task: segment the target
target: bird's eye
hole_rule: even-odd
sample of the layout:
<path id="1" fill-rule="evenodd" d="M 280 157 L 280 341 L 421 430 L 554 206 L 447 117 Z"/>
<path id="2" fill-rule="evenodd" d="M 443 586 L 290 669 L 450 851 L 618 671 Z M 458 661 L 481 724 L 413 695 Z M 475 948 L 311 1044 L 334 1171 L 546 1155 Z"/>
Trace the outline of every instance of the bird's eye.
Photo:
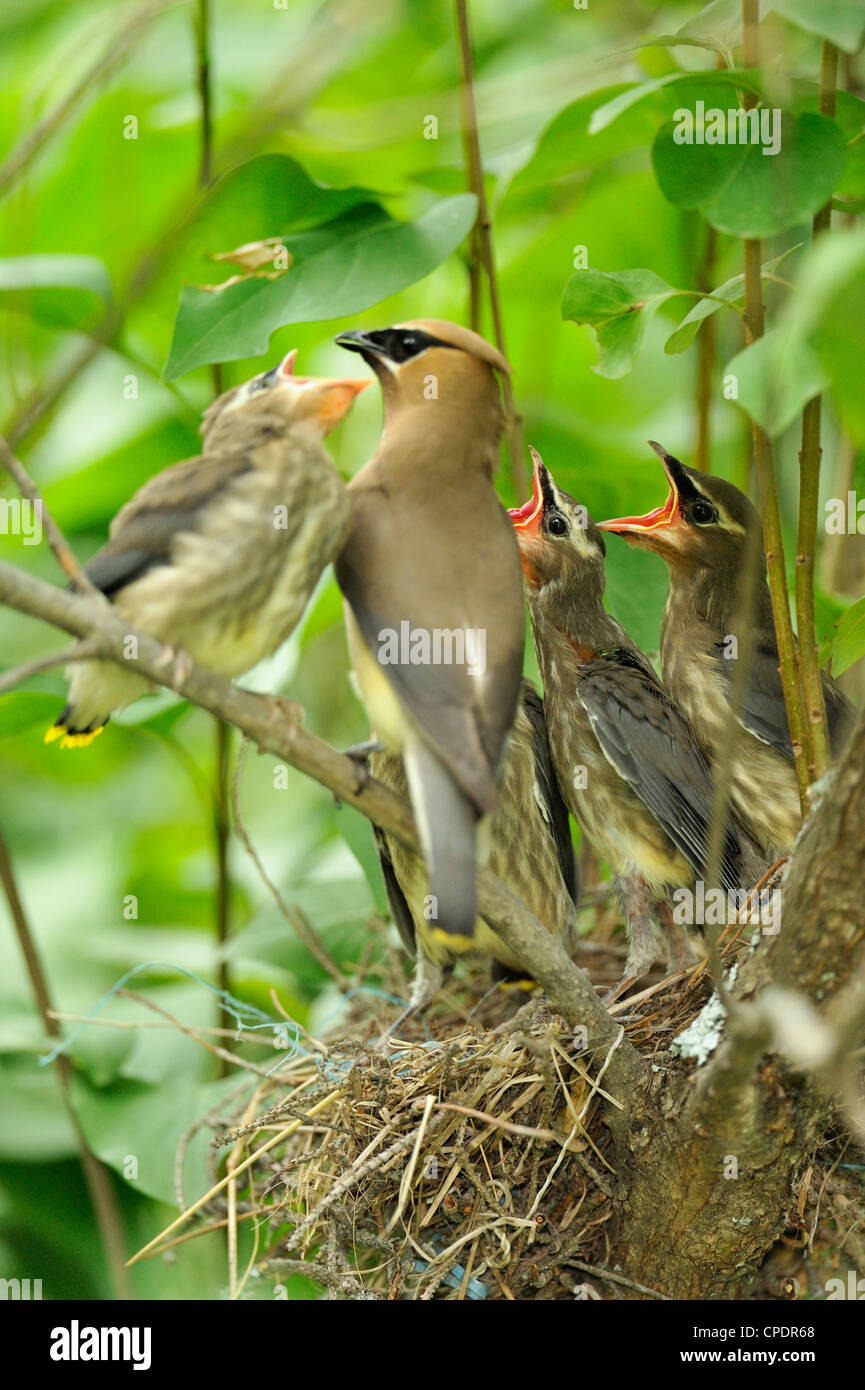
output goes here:
<path id="1" fill-rule="evenodd" d="M 404 349 L 410 354 L 418 347 L 418 340 L 414 334 L 405 334 L 402 341 Z"/>
<path id="2" fill-rule="evenodd" d="M 713 505 L 703 499 L 698 499 L 692 505 L 689 512 L 689 519 L 699 525 L 703 525 L 715 522 L 718 518 L 717 512 Z"/>
<path id="3" fill-rule="evenodd" d="M 273 384 L 279 368 L 273 368 L 255 378 L 249 383 L 248 392 L 250 395 L 261 390 L 269 388 Z"/>
<path id="4" fill-rule="evenodd" d="M 559 513 L 554 513 L 549 519 L 547 523 L 547 529 L 550 534 L 557 536 L 563 536 L 567 534 L 569 529 L 568 524 L 564 516 Z"/>

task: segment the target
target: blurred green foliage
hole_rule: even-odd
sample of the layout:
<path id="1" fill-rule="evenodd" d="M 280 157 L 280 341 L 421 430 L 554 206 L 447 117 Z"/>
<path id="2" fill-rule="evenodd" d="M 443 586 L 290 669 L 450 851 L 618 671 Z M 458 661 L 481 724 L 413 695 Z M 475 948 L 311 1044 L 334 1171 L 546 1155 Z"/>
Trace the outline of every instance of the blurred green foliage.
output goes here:
<path id="1" fill-rule="evenodd" d="M 211 22 L 216 186 L 202 199 L 197 188 L 201 138 L 191 6 L 164 6 L 106 78 L 87 88 L 0 204 L 3 256 L 0 266 L 0 419 L 10 421 L 67 366 L 111 305 L 122 306 L 122 324 L 21 443 L 20 451 L 81 560 L 95 552 L 117 507 L 155 470 L 196 452 L 198 417 L 212 395 L 214 361 L 228 386 L 298 346 L 303 373 L 343 374 L 335 331 L 428 315 L 467 320 L 466 234 L 474 214 L 463 165 L 458 57 L 451 4 L 421 0 L 294 0 L 285 9 L 245 0 L 213 0 Z M 598 1 L 581 10 L 567 0 L 473 0 L 477 98 L 507 337 L 524 429 L 564 485 L 598 517 L 644 510 L 662 500 L 650 437 L 690 461 L 697 433 L 695 320 L 710 317 L 717 331 L 711 418 L 713 468 L 740 482 L 748 478 L 748 407 L 776 430 L 780 494 L 789 536 L 796 521 L 796 414 L 808 392 L 828 381 L 855 444 L 865 446 L 861 377 L 865 241 L 850 230 L 843 253 L 807 250 L 809 215 L 830 192 L 854 200 L 865 194 L 864 103 L 845 96 L 836 125 L 814 115 L 820 35 L 830 31 L 850 53 L 863 30 L 849 6 L 787 0 L 764 22 L 764 69 L 743 79 L 714 70 L 736 45 L 738 5 Z M 187 1023 L 232 1025 L 208 990 L 177 970 L 215 981 L 213 788 L 215 735 L 212 719 L 166 695 L 142 701 L 115 721 L 89 751 L 60 753 L 41 739 L 63 702 L 63 676 L 53 671 L 0 698 L 0 818 L 58 1009 L 85 1015 L 128 969 L 148 967 L 131 985 Z M 45 1296 L 107 1297 L 109 1290 L 54 1073 L 37 1062 L 45 1044 L 17 946 L 0 908 L 0 1255 L 0 1275 L 44 1278 Z M 92 1147 L 117 1173 L 130 1251 L 171 1219 L 177 1141 L 199 1115 L 231 1105 L 238 1077 L 218 1081 L 211 1056 L 174 1030 L 90 1027 L 73 1042 L 76 1109 Z M 348 966 L 367 948 L 367 921 L 385 908 L 368 825 L 309 780 L 249 755 L 241 794 L 250 835 L 281 892 L 316 924 L 335 957 Z M 0 14 L 0 151 L 14 151 L 130 26 L 137 6 L 16 0 Z M 338 1001 L 324 974 L 292 936 L 238 841 L 232 841 L 230 984 L 235 995 L 271 1014 L 270 989 L 304 1026 L 333 1015 Z M 312 730 L 339 746 L 365 738 L 365 718 L 349 686 L 339 595 L 328 576 L 291 643 L 246 682 L 300 700 Z M 734 106 L 740 81 L 791 111 L 801 136 L 787 165 L 760 158 L 690 168 L 664 132 L 676 109 L 696 99 Z M 741 305 L 739 232 L 756 229 L 776 233 L 764 268 L 800 284 L 796 305 L 774 278 L 764 282 L 774 336 L 738 370 L 746 384 L 738 405 L 722 398 L 721 375 L 742 347 L 740 314 L 694 308 L 712 285 Z M 654 651 L 667 580 L 659 560 L 609 544 L 608 602 L 639 643 Z M 227 1277 L 221 1233 L 135 1268 L 138 1293 L 159 1298 L 218 1297 Z M 247 281 L 219 295 L 193 288 L 222 277 L 207 254 L 279 234 L 296 260 L 279 281 Z M 349 476 L 373 450 L 381 420 L 378 392 L 366 392 L 330 444 L 338 466 Z M 4 610 L 0 630 L 4 668 L 58 648 L 58 634 Z M 0 534 L 0 557 L 57 582 L 49 551 Z M 824 641 L 855 594 L 819 593 L 817 626 Z M 837 486 L 838 417 L 826 411 L 824 494 Z M 186 1153 L 187 1199 L 204 1188 L 204 1129 Z M 865 636 L 858 608 L 842 628 L 845 666 L 861 657 Z M 133 1001 L 112 998 L 98 1016 L 123 1022 L 143 1017 Z M 710 252 L 699 206 L 721 230 Z M 519 502 L 506 468 L 500 476 L 502 501 Z M 612 328 L 601 287 L 625 312 Z M 663 347 L 686 314 L 691 321 L 666 354 Z M 314 1296 L 301 1279 L 290 1295 Z"/>

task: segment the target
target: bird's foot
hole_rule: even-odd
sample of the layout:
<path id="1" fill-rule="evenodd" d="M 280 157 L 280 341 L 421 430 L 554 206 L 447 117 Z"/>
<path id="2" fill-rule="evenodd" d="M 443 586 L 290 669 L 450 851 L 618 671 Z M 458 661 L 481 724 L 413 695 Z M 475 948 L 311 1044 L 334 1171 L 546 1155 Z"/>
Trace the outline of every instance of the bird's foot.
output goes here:
<path id="1" fill-rule="evenodd" d="M 344 750 L 344 754 L 356 763 L 358 772 L 358 781 L 354 794 L 360 794 L 368 784 L 370 779 L 370 773 L 368 763 L 369 757 L 374 753 L 383 751 L 384 746 L 379 740 L 371 739 L 352 745 Z"/>

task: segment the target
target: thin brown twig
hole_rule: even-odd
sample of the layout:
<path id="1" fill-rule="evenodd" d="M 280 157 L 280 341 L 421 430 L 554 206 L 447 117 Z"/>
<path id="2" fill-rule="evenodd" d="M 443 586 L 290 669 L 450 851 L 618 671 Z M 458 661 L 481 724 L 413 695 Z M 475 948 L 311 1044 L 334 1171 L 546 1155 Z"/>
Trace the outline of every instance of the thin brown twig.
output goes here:
<path id="1" fill-rule="evenodd" d="M 819 780 L 830 767 L 831 756 L 816 633 L 814 601 L 814 578 L 821 463 L 821 427 L 822 397 L 818 394 L 805 404 L 802 420 L 801 449 L 799 455 L 799 515 L 798 519 L 795 586 L 800 665 L 810 739 L 809 773 L 812 781 Z M 825 38 L 822 44 L 818 110 L 821 114 L 835 118 L 838 49 Z M 811 233 L 815 242 L 831 228 L 831 201 L 815 213 Z"/>
<path id="2" fill-rule="evenodd" d="M 478 213 L 473 231 L 471 255 L 473 259 L 479 258 L 486 273 L 495 340 L 499 351 L 507 358 L 492 232 L 492 220 L 486 196 L 474 87 L 474 68 L 467 0 L 456 0 L 456 13 L 462 68 L 462 85 L 463 135 L 467 156 L 469 185 L 478 202 Z M 517 410 L 510 375 L 505 373 L 502 382 L 512 483 L 517 497 L 521 499 L 527 487 L 527 472 L 522 445 L 522 420 Z M 473 316 L 479 317 L 479 311 L 473 296 Z"/>
<path id="3" fill-rule="evenodd" d="M 212 180 L 213 141 L 210 42 L 210 0 L 195 0 L 194 23 L 197 69 L 197 81 L 200 103 L 200 120 L 201 142 L 199 181 L 201 187 L 206 188 Z"/>
<path id="4" fill-rule="evenodd" d="M 629 1279 L 622 1275 L 581 1261 L 573 1258 L 568 1258 L 567 1264 L 599 1279 L 632 1289 L 649 1297 L 662 1301 L 670 1301 L 668 1296 L 656 1290 Z"/>
<path id="5" fill-rule="evenodd" d="M 54 653 L 10 669 L 0 677 L 0 694 L 5 693 L 34 675 L 68 663 L 87 659 L 95 654 L 95 645 L 86 641 L 81 641 L 60 652 Z"/>
<path id="6" fill-rule="evenodd" d="M 295 905 L 286 904 L 278 889 L 269 876 L 252 842 L 244 822 L 240 802 L 240 791 L 243 767 L 250 739 L 244 738 L 237 757 L 231 793 L 232 809 L 235 829 L 258 873 L 284 919 L 313 957 L 343 992 L 351 987 L 351 982 L 343 973 L 328 951 L 315 928 L 303 912 Z"/>
<path id="7" fill-rule="evenodd" d="M 714 393 L 714 381 L 717 333 L 717 315 L 711 314 L 704 323 L 698 340 L 695 465 L 701 471 L 711 473 L 711 418 Z M 698 288 L 708 293 L 713 287 L 717 240 L 717 235 L 714 226 L 706 223 L 706 240 L 698 275 Z"/>
<path id="8" fill-rule="evenodd" d="M 197 1029 L 185 1024 L 153 1000 L 135 991 L 124 988 L 118 991 L 118 995 L 128 998 L 150 1009 L 172 1024 L 177 1030 L 193 1040 L 210 1053 L 229 1064 L 252 1072 L 264 1078 L 269 1078 L 269 1070 L 206 1040 Z"/>
<path id="9" fill-rule="evenodd" d="M 49 544 L 61 568 L 71 582 L 79 591 L 97 596 L 97 591 L 79 563 L 45 503 L 38 489 L 26 469 L 16 457 L 6 439 L 0 435 L 0 464 L 6 468 L 24 498 L 34 506 Z"/>
<path id="10" fill-rule="evenodd" d="M 808 807 L 810 741 L 800 677 L 800 670 L 792 626 L 787 586 L 781 521 L 771 440 L 755 419 L 752 423 L 754 459 L 764 536 L 769 585 L 780 664 L 780 672 L 793 750 L 802 814 L 806 814 Z M 745 306 L 745 339 L 748 346 L 764 334 L 764 310 L 762 301 L 761 242 L 755 239 L 744 239 Z M 758 67 L 760 59 L 759 28 L 759 0 L 742 0 L 743 26 L 743 63 L 746 68 Z M 745 91 L 742 102 L 746 110 L 757 103 L 757 96 Z"/>
<path id="11" fill-rule="evenodd" d="M 109 1174 L 87 1143 L 72 1104 L 69 1088 L 71 1065 L 67 1056 L 61 1052 L 54 1059 L 62 1100 L 75 1135 L 80 1162 L 116 1297 L 125 1300 L 134 1299 L 135 1294 L 125 1266 L 124 1235 L 120 1206 Z M 39 954 L 18 889 L 14 871 L 5 839 L 0 831 L 0 878 L 38 1011 L 47 1035 L 57 1040 L 62 1036 L 53 1011 L 49 990 Z"/>

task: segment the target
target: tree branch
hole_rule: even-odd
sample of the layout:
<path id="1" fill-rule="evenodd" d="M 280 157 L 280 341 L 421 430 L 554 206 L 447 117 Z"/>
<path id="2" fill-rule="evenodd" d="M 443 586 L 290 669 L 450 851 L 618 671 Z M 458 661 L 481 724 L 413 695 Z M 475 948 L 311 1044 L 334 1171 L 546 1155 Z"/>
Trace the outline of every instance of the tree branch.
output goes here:
<path id="1" fill-rule="evenodd" d="M 95 643 L 100 658 L 112 660 L 168 688 L 237 727 L 260 748 L 304 772 L 412 850 L 421 852 L 409 805 L 373 779 L 360 776 L 357 763 L 301 727 L 301 709 L 280 696 L 258 694 L 242 689 L 192 662 L 185 653 L 129 628 L 115 608 L 49 585 L 12 566 L 0 562 L 0 602 Z M 603 1007 L 586 972 L 574 965 L 562 947 L 508 888 L 486 868 L 478 868 L 478 896 L 481 915 L 547 991 L 552 1004 L 571 1024 L 586 1027 L 589 1050 L 608 1050 L 620 1030 Z M 609 1070 L 618 1089 L 633 1088 L 647 1077 L 647 1065 L 628 1042 L 621 1042 Z M 138 656 L 134 659 L 123 656 L 129 637 L 136 638 Z"/>

